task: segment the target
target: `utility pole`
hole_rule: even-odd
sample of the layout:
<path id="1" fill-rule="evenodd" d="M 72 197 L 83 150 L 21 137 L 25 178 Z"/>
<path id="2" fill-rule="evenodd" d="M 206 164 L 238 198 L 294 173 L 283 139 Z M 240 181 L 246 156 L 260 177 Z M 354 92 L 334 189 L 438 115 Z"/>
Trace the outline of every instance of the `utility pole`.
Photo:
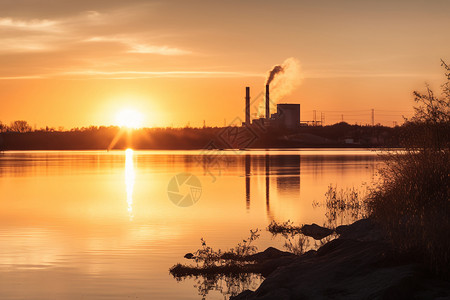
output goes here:
<path id="1" fill-rule="evenodd" d="M 313 126 L 316 126 L 317 125 L 316 116 L 316 110 L 313 110 Z"/>
<path id="2" fill-rule="evenodd" d="M 371 113 L 372 127 L 375 125 L 374 120 L 374 108 L 373 110 L 372 108 Z"/>
<path id="3" fill-rule="evenodd" d="M 324 126 L 325 120 L 325 115 L 322 111 L 321 113 L 321 126 Z"/>
<path id="4" fill-rule="evenodd" d="M 341 122 L 344 122 L 344 118 L 342 113 L 341 116 Z"/>

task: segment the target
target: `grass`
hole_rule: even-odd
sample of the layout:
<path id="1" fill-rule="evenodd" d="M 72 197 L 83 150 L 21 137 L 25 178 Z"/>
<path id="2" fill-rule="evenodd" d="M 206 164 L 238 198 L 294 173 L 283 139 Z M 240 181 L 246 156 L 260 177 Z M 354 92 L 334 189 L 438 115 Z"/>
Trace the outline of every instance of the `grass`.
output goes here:
<path id="1" fill-rule="evenodd" d="M 371 192 L 369 205 L 371 217 L 378 221 L 391 238 L 398 250 L 403 253 L 409 253 L 424 259 L 431 269 L 440 274 L 448 272 L 450 265 L 449 255 L 450 243 L 449 237 L 450 227 L 449 190 L 450 158 L 449 151 L 427 151 L 422 151 L 390 155 L 385 158 L 388 163 L 386 168 L 381 172 L 382 182 Z"/>
<path id="2" fill-rule="evenodd" d="M 367 199 L 368 191 L 364 188 L 356 189 L 355 187 L 343 189 L 336 186 L 330 185 L 325 195 L 325 206 L 327 210 L 326 214 L 327 220 L 327 227 L 331 228 L 335 228 L 339 225 L 347 224 L 363 218 L 367 218 Z"/>
<path id="3" fill-rule="evenodd" d="M 415 91 L 416 100 L 419 105 L 415 108 L 416 112 L 413 118 L 408 120 L 404 128 L 403 150 L 383 155 L 386 166 L 380 173 L 380 183 L 370 192 L 368 205 L 370 216 L 383 227 L 399 252 L 403 254 L 409 254 L 425 262 L 434 273 L 450 278 L 450 240 L 449 236 L 450 228 L 450 137 L 450 69 L 443 61 L 442 63 L 446 70 L 447 81 L 442 87 L 442 95 L 438 98 L 427 86 L 427 92 L 423 94 Z"/>
<path id="4" fill-rule="evenodd" d="M 204 300 L 210 291 L 214 290 L 218 291 L 224 295 L 229 295 L 234 296 L 243 291 L 253 286 L 261 276 L 254 273 L 260 273 L 261 266 L 256 265 L 251 257 L 257 251 L 257 247 L 252 243 L 259 238 L 260 234 L 258 229 L 254 230 L 250 230 L 250 234 L 248 238 L 244 239 L 228 251 L 216 250 L 207 245 L 205 240 L 201 237 L 201 247 L 193 253 L 192 258 L 196 265 L 177 264 L 170 268 L 169 272 L 179 281 L 185 278 L 193 277 L 196 283 L 194 285 Z"/>
<path id="5" fill-rule="evenodd" d="M 250 272 L 251 266 L 248 266 L 252 263 L 251 255 L 256 253 L 257 247 L 253 245 L 254 241 L 259 238 L 260 234 L 258 229 L 254 230 L 250 230 L 250 234 L 248 238 L 244 239 L 233 248 L 227 251 L 215 250 L 209 246 L 203 238 L 201 238 L 201 246 L 198 250 L 194 252 L 191 259 L 195 262 L 196 266 L 181 264 L 177 264 L 169 269 L 170 273 L 176 277 L 192 275 L 211 274 L 230 274 L 235 273 Z"/>
<path id="6" fill-rule="evenodd" d="M 302 226 L 295 226 L 294 223 L 289 220 L 288 221 L 281 223 L 275 222 L 277 221 L 272 221 L 267 228 L 268 231 L 274 235 L 280 234 L 286 237 L 298 234 L 300 234 Z"/>

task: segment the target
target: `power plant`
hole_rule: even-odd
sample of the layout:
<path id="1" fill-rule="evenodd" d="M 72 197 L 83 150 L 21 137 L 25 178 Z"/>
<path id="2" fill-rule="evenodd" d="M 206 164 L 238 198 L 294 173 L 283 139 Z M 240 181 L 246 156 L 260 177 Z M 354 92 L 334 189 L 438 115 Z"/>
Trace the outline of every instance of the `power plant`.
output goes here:
<path id="1" fill-rule="evenodd" d="M 289 104 L 285 103 L 276 105 L 277 109 L 277 112 L 273 114 L 270 114 L 270 96 L 269 83 L 265 87 L 265 117 L 261 118 L 255 119 L 251 122 L 250 101 L 250 87 L 246 87 L 245 108 L 245 123 L 241 124 L 244 126 L 258 126 L 266 128 L 285 129 L 297 129 L 300 125 L 300 104 Z"/>

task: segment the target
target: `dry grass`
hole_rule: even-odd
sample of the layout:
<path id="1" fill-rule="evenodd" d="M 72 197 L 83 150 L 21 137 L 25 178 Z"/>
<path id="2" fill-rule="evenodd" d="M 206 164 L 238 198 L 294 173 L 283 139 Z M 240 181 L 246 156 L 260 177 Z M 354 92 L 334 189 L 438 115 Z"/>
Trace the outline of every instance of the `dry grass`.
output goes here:
<path id="1" fill-rule="evenodd" d="M 391 154 L 386 157 L 387 167 L 381 172 L 382 182 L 370 195 L 370 205 L 371 215 L 385 228 L 399 250 L 404 253 L 406 252 L 425 259 L 432 269 L 440 273 L 447 272 L 450 265 L 449 255 L 450 247 L 449 233 L 450 229 L 449 181 L 450 168 L 449 164 L 450 158 L 449 151 L 420 151 L 397 154 Z"/>
<path id="2" fill-rule="evenodd" d="M 381 181 L 372 191 L 369 197 L 369 207 L 371 216 L 383 226 L 399 251 L 412 255 L 424 260 L 432 270 L 441 275 L 450 276 L 450 202 L 449 198 L 450 186 L 450 88 L 450 69 L 443 61 L 448 81 L 443 86 L 442 96 L 437 98 L 429 88 L 425 94 L 415 92 L 416 100 L 419 104 L 413 118 L 405 124 L 404 150 L 398 152 L 385 155 L 386 166 L 381 172 Z"/>

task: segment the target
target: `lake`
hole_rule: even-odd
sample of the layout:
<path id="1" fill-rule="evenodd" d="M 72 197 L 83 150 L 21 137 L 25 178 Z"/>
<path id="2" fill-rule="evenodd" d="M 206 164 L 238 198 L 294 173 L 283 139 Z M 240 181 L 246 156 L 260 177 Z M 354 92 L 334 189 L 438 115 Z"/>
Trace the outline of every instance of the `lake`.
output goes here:
<path id="1" fill-rule="evenodd" d="M 191 263 L 182 257 L 188 252 L 193 252 L 201 246 L 200 238 L 204 238 L 208 245 L 216 249 L 229 249 L 247 237 L 250 229 L 262 229 L 261 236 L 255 244 L 261 251 L 270 245 L 282 249 L 285 241 L 282 237 L 274 237 L 264 229 L 273 221 L 282 222 L 290 220 L 297 224 L 316 223 L 322 226 L 328 222 L 326 209 L 322 204 L 330 184 L 342 188 L 360 188 L 371 184 L 381 163 L 375 151 L 356 149 L 298 149 L 294 150 L 208 151 L 53 151 L 5 152 L 0 155 L 0 298 L 8 299 L 201 299 L 202 281 L 191 277 L 178 282 L 169 273 L 169 268 L 177 263 Z M 212 289 L 206 299 L 222 299 L 229 296 Z M 250 288 L 256 288 L 260 280 L 255 277 L 250 282 Z M 338 219 L 335 224 L 348 223 L 350 219 Z"/>

